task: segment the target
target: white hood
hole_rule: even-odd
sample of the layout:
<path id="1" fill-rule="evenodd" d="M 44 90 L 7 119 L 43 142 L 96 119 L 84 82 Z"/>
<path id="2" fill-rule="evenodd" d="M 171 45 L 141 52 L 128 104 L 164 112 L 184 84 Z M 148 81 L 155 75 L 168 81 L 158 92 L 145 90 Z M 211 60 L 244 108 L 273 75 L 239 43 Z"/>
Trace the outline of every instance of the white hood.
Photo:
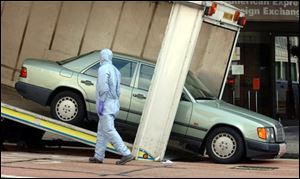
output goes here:
<path id="1" fill-rule="evenodd" d="M 107 49 L 104 49 L 100 51 L 100 65 L 104 64 L 105 63 L 112 63 L 112 58 L 113 54 L 111 50 Z"/>

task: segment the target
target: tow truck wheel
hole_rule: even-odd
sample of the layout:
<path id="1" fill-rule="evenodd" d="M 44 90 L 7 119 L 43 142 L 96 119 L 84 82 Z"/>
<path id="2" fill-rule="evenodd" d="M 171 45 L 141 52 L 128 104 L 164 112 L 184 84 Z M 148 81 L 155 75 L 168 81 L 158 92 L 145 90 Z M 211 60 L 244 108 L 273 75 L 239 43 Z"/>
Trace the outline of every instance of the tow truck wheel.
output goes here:
<path id="1" fill-rule="evenodd" d="M 77 125 L 78 125 L 82 124 L 85 114 L 84 103 L 81 97 L 76 93 L 72 91 L 64 91 L 59 93 L 54 97 L 54 98 L 51 103 L 51 114 L 54 118 L 70 124 Z"/>
<path id="2" fill-rule="evenodd" d="M 245 147 L 244 144 L 243 139 L 239 133 L 235 130 L 231 128 L 227 127 L 221 127 L 215 129 L 211 131 L 207 139 L 206 148 L 207 152 L 209 156 L 214 162 L 219 163 L 235 163 L 240 161 L 244 156 L 244 151 Z"/>

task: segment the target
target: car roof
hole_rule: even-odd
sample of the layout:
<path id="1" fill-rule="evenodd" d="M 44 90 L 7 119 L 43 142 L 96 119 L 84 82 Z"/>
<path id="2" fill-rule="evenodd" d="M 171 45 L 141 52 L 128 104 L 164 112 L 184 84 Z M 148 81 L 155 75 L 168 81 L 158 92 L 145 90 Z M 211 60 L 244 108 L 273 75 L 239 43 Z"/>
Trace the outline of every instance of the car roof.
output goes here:
<path id="1" fill-rule="evenodd" d="M 69 59 L 65 59 L 66 63 L 62 64 L 64 67 L 77 72 L 80 72 L 89 66 L 97 61 L 97 59 L 95 58 L 90 58 L 86 59 L 86 57 L 93 56 L 94 56 L 100 52 L 100 50 L 94 50 L 81 55 L 70 58 L 70 61 L 67 60 Z M 124 54 L 117 52 L 113 52 L 113 57 L 116 58 L 120 58 L 125 60 L 129 60 L 136 61 L 136 62 L 146 64 L 151 66 L 155 66 L 155 63 L 152 61 L 142 58 L 130 55 Z M 78 61 L 78 59 L 85 59 L 84 61 L 88 63 L 83 63 L 83 61 L 82 60 Z M 89 61 L 86 61 L 87 60 Z"/>
<path id="2" fill-rule="evenodd" d="M 149 65 L 153 65 L 154 67 L 155 63 L 155 62 L 145 58 L 143 58 L 136 56 L 126 54 L 118 52 L 113 52 L 113 57 L 117 57 L 125 59 L 129 59 L 145 63 L 148 63 Z M 93 52 L 100 52 L 100 50 L 96 50 Z"/>

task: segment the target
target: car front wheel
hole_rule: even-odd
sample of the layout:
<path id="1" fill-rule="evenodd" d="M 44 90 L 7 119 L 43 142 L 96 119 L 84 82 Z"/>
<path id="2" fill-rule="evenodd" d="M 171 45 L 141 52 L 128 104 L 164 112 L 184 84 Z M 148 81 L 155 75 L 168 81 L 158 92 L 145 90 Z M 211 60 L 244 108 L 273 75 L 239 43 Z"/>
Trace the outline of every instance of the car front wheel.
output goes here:
<path id="1" fill-rule="evenodd" d="M 82 99 L 77 93 L 70 91 L 65 91 L 57 94 L 52 101 L 51 106 L 51 114 L 54 118 L 70 124 L 77 125 L 78 125 L 82 124 L 85 114 L 84 103 Z"/>
<path id="2" fill-rule="evenodd" d="M 244 156 L 244 144 L 243 139 L 239 133 L 235 130 L 231 128 L 227 127 L 221 127 L 215 129 L 211 131 L 207 139 L 206 148 L 207 152 L 209 156 L 214 162 L 219 163 L 235 163 L 240 161 Z"/>

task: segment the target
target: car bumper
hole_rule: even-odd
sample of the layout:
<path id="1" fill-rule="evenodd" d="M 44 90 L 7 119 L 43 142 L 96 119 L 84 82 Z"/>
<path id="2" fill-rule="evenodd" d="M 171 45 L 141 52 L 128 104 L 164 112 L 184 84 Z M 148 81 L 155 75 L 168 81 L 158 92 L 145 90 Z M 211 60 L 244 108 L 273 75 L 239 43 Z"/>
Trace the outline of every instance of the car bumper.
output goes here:
<path id="1" fill-rule="evenodd" d="M 247 145 L 247 157 L 250 158 L 272 158 L 279 157 L 283 156 L 286 152 L 286 143 L 266 143 L 252 140 L 248 140 L 246 141 Z"/>
<path id="2" fill-rule="evenodd" d="M 52 90 L 51 90 L 33 85 L 19 81 L 15 84 L 15 89 L 17 90 L 19 94 L 25 98 L 36 102 L 42 105 L 46 106 L 49 97 L 52 92 Z"/>

